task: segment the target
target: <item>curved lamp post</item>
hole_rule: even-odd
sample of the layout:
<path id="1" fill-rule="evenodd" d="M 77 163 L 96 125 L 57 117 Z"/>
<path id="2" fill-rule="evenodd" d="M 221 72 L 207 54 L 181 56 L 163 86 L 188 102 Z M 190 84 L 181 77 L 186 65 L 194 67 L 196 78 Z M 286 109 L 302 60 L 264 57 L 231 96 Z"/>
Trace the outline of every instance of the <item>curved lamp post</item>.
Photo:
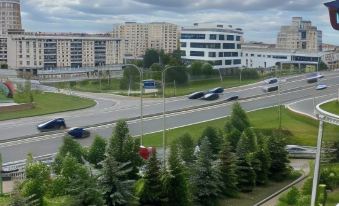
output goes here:
<path id="1" fill-rule="evenodd" d="M 124 67 L 125 67 L 129 66 L 134 68 L 137 69 L 140 74 L 140 127 L 141 137 L 140 139 L 141 143 L 140 141 L 141 147 L 143 144 L 143 136 L 144 132 L 143 117 L 143 82 L 142 84 L 143 78 L 143 69 L 136 66 L 137 65 L 131 64 L 125 64 Z"/>
<path id="2" fill-rule="evenodd" d="M 165 83 L 166 71 L 170 69 L 178 67 L 179 66 L 165 66 L 164 70 L 162 72 L 162 78 L 163 96 L 163 155 L 164 167 L 166 164 L 166 133 L 166 120 L 165 122 L 166 114 L 166 107 L 165 90 Z"/>

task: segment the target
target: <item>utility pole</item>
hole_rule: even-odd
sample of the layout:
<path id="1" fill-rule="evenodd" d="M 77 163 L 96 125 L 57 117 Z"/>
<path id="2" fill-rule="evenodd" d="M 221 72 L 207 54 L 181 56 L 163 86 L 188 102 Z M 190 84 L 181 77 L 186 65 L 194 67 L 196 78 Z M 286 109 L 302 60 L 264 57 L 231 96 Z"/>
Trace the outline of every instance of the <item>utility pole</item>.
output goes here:
<path id="1" fill-rule="evenodd" d="M 0 152 L 0 195 L 4 194 L 3 193 L 3 188 L 2 173 L 2 157 Z"/>

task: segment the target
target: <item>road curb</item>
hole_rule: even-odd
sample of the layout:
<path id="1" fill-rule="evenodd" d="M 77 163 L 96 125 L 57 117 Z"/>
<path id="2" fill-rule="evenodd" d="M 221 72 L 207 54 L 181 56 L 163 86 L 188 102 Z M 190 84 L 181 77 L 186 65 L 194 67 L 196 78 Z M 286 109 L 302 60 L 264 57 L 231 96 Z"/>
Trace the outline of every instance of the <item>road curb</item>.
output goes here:
<path id="1" fill-rule="evenodd" d="M 272 199 L 276 197 L 282 193 L 289 189 L 300 182 L 304 180 L 308 177 L 309 177 L 309 175 L 305 175 L 303 171 L 303 175 L 296 180 L 291 183 L 278 191 L 261 201 L 253 205 L 254 206 L 258 206 L 262 205 Z"/>

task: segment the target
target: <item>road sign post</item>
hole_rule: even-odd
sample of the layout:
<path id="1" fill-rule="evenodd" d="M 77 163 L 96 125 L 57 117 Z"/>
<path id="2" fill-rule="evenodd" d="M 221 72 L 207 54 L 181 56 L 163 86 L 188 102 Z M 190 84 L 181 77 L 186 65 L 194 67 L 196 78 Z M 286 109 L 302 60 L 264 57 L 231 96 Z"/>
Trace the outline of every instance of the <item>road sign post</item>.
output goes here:
<path id="1" fill-rule="evenodd" d="M 3 193 L 3 188 L 2 173 L 2 157 L 0 152 L 0 195 L 4 194 Z"/>

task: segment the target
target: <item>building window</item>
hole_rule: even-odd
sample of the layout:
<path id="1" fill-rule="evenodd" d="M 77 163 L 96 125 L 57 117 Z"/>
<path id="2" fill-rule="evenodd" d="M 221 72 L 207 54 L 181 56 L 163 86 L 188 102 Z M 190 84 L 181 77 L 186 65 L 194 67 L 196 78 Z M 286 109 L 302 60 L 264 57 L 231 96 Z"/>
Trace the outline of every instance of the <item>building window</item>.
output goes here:
<path id="1" fill-rule="evenodd" d="M 234 61 L 233 59 L 233 64 L 236 65 L 242 64 L 241 63 L 241 59 L 235 59 Z"/>
<path id="2" fill-rule="evenodd" d="M 205 39 L 205 34 L 181 34 L 181 39 Z"/>
<path id="3" fill-rule="evenodd" d="M 236 41 L 241 41 L 241 37 L 240 36 L 236 36 Z"/>
<path id="4" fill-rule="evenodd" d="M 209 57 L 216 57 L 216 52 L 209 52 Z"/>
<path id="5" fill-rule="evenodd" d="M 231 57 L 232 56 L 232 52 L 224 52 L 224 57 Z"/>
<path id="6" fill-rule="evenodd" d="M 202 51 L 190 51 L 190 56 L 204 57 L 204 52 Z"/>
<path id="7" fill-rule="evenodd" d="M 225 60 L 225 65 L 232 65 L 232 60 Z"/>
<path id="8" fill-rule="evenodd" d="M 217 39 L 217 35 L 215 34 L 210 34 L 210 40 L 216 40 Z"/>
<path id="9" fill-rule="evenodd" d="M 192 48 L 204 48 L 215 49 L 219 49 L 221 48 L 221 44 L 217 43 L 191 43 L 190 46 Z"/>
<path id="10" fill-rule="evenodd" d="M 287 56 L 272 56 L 272 58 L 277 59 L 287 59 Z"/>
<path id="11" fill-rule="evenodd" d="M 258 53 L 257 57 L 261 57 L 263 55 L 259 54 Z"/>
<path id="12" fill-rule="evenodd" d="M 214 65 L 217 66 L 223 65 L 222 64 L 222 60 L 216 60 L 218 61 L 214 61 Z"/>
<path id="13" fill-rule="evenodd" d="M 186 42 L 181 42 L 181 47 L 186 47 L 187 46 Z"/>
<path id="14" fill-rule="evenodd" d="M 232 57 L 238 57 L 239 55 L 239 53 L 237 52 L 232 52 Z"/>
<path id="15" fill-rule="evenodd" d="M 219 52 L 219 57 L 223 57 L 224 55 L 223 56 L 224 53 L 223 52 Z"/>
<path id="16" fill-rule="evenodd" d="M 237 44 L 237 49 L 241 49 L 241 44 Z"/>
<path id="17" fill-rule="evenodd" d="M 233 43 L 224 43 L 223 45 L 223 49 L 235 49 L 235 44 Z"/>
<path id="18" fill-rule="evenodd" d="M 225 40 L 225 35 L 219 35 L 219 40 Z"/>
<path id="19" fill-rule="evenodd" d="M 251 54 L 251 57 L 254 57 L 254 54 Z"/>
<path id="20" fill-rule="evenodd" d="M 227 35 L 227 40 L 232 41 L 234 41 L 234 35 Z"/>

